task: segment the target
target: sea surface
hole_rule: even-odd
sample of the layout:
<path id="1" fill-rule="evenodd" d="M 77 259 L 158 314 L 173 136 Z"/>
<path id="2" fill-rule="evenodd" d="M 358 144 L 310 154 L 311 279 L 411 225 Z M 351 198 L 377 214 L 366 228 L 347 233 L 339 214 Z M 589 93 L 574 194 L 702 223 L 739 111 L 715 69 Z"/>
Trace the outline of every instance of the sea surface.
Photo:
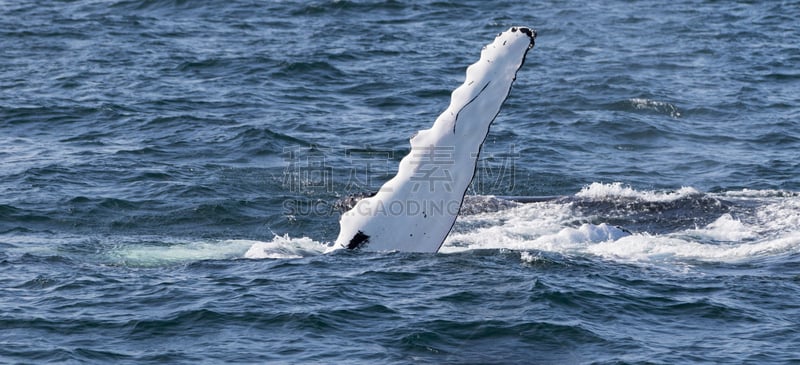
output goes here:
<path id="1" fill-rule="evenodd" d="M 0 0 L 0 363 L 204 364 L 212 363 L 365 364 L 800 364 L 800 29 L 799 1 L 354 1 Z M 463 82 L 466 67 L 477 60 L 482 46 L 511 26 L 531 26 L 539 34 L 505 105 L 489 133 L 467 201 L 440 253 L 325 251 L 337 235 L 339 215 L 351 199 L 374 191 L 394 174 L 414 132 L 428 128 L 449 103 L 450 92 Z"/>

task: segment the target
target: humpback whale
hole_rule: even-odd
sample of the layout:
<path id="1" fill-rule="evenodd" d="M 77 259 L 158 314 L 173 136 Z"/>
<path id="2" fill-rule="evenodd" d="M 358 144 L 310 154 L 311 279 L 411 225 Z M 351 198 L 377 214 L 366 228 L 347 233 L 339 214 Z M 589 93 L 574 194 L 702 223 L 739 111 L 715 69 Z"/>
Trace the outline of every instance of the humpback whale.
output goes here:
<path id="1" fill-rule="evenodd" d="M 452 92 L 450 105 L 435 121 L 430 129 L 418 131 L 410 140 L 411 150 L 401 161 L 396 175 L 382 186 L 375 195 L 360 200 L 340 217 L 340 232 L 331 249 L 361 249 L 373 251 L 437 252 L 452 228 L 461 207 L 466 191 L 474 176 L 478 157 L 491 125 L 509 94 L 517 73 L 523 64 L 528 51 L 533 48 L 536 35 L 534 30 L 524 27 L 512 27 L 498 36 L 482 49 L 479 61 L 467 67 L 465 82 Z"/>

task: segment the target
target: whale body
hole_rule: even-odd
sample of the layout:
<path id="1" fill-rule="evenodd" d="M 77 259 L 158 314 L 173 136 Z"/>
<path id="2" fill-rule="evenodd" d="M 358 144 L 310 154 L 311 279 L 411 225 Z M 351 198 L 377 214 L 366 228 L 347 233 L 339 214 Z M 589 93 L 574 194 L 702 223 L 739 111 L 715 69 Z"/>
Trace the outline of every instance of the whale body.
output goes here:
<path id="1" fill-rule="evenodd" d="M 523 64 L 528 51 L 533 48 L 536 32 L 527 27 L 513 27 L 499 35 L 489 44 L 482 49 L 480 59 L 467 68 L 465 82 L 452 92 L 450 105 L 435 121 L 430 129 L 420 131 L 410 140 L 411 152 L 401 160 L 396 176 L 386 182 L 374 196 L 360 200 L 340 217 L 340 231 L 332 249 L 361 249 L 376 251 L 437 252 L 452 228 L 461 207 L 465 193 L 475 174 L 477 160 L 490 126 L 508 96 L 517 72 Z"/>

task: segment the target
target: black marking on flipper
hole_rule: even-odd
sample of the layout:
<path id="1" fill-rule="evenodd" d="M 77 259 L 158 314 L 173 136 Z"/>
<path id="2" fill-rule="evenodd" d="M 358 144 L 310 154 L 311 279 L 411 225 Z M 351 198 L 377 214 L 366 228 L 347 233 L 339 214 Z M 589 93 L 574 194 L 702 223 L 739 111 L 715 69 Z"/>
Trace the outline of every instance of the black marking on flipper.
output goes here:
<path id="1" fill-rule="evenodd" d="M 456 114 L 453 127 L 453 133 L 457 132 L 456 131 L 456 126 L 458 122 L 458 118 L 461 111 L 462 111 L 480 96 L 486 89 L 491 83 L 491 80 L 484 85 L 475 97 L 474 97 L 459 110 Z"/>
<path id="2" fill-rule="evenodd" d="M 524 33 L 529 37 L 530 41 L 530 43 L 528 49 L 530 49 L 534 47 L 535 41 L 537 34 L 535 30 L 523 27 L 522 27 L 518 29 L 523 33 Z"/>
<path id="3" fill-rule="evenodd" d="M 356 234 L 350 241 L 347 246 L 347 249 L 351 249 L 351 250 L 360 248 L 368 243 L 370 237 L 359 230 Z"/>

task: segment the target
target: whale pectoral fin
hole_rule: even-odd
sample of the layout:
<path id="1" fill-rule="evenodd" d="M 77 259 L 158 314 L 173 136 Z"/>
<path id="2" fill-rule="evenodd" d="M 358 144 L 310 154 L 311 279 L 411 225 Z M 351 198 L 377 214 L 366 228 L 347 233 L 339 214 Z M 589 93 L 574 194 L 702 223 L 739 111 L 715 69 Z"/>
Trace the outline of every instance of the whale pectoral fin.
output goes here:
<path id="1" fill-rule="evenodd" d="M 369 243 L 369 236 L 365 234 L 361 231 L 359 230 L 348 243 L 347 248 L 353 250 L 353 249 L 357 249 Z"/>
<path id="2" fill-rule="evenodd" d="M 466 193 L 477 170 L 478 157 L 491 125 L 509 94 L 512 85 L 528 51 L 533 47 L 535 33 L 527 28 L 513 27 L 509 31 L 501 33 L 494 41 L 482 49 L 480 59 L 467 68 L 464 83 L 452 92 L 450 105 L 434 122 L 433 127 L 421 131 L 411 139 L 411 150 L 401 161 L 395 177 L 385 182 L 376 195 L 361 201 L 344 214 L 340 220 L 340 231 L 335 243 L 336 247 L 381 251 L 438 252 L 454 224 Z"/>

